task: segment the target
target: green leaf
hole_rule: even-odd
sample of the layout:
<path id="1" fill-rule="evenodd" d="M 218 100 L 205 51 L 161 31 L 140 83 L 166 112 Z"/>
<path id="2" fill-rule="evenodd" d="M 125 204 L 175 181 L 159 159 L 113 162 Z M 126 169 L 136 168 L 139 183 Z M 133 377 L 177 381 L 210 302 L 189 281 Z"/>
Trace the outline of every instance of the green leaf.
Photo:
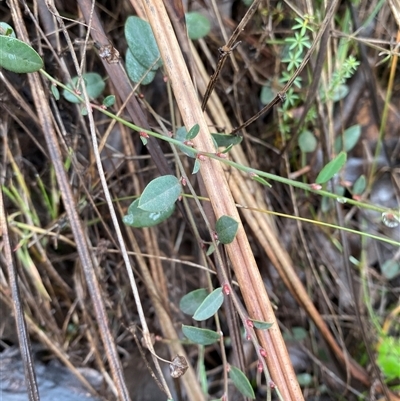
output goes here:
<path id="1" fill-rule="evenodd" d="M 187 140 L 187 136 L 188 134 L 186 128 L 183 126 L 176 130 L 175 139 L 183 143 L 184 142 Z M 176 145 L 183 153 L 189 157 L 194 158 L 196 158 L 196 153 L 193 151 L 187 149 L 182 146 Z"/>
<path id="2" fill-rule="evenodd" d="M 361 175 L 355 182 L 353 186 L 353 194 L 358 195 L 360 195 L 365 191 L 367 183 L 365 175 Z"/>
<path id="3" fill-rule="evenodd" d="M 179 307 L 182 312 L 191 316 L 195 313 L 198 308 L 207 296 L 209 292 L 205 289 L 198 289 L 193 291 L 192 291 L 182 297 L 180 301 Z"/>
<path id="4" fill-rule="evenodd" d="M 318 175 L 315 182 L 318 184 L 322 184 L 328 181 L 332 178 L 339 172 L 346 162 L 347 156 L 346 152 L 340 152 L 335 158 L 325 165 Z"/>
<path id="5" fill-rule="evenodd" d="M 269 183 L 263 178 L 257 175 L 251 175 L 251 177 L 253 180 L 258 182 L 270 188 L 272 188 L 272 185 Z"/>
<path id="6" fill-rule="evenodd" d="M 0 22 L 0 35 L 3 35 L 8 36 L 13 38 L 17 38 L 16 37 L 15 33 L 12 27 L 8 24 L 4 22 Z"/>
<path id="7" fill-rule="evenodd" d="M 214 133 L 212 134 L 211 134 L 218 147 L 227 147 L 231 145 L 235 145 L 240 144 L 243 138 L 242 136 L 236 135 L 230 135 Z"/>
<path id="8" fill-rule="evenodd" d="M 6 36 L 0 35 L 0 66 L 10 71 L 17 73 L 29 73 L 37 71 L 43 67 L 43 60 L 35 50 L 30 46 L 22 41 L 11 36 Z"/>
<path id="9" fill-rule="evenodd" d="M 399 360 L 400 362 L 400 339 L 393 337 L 384 337 L 381 341 L 378 347 L 378 353 L 377 362 L 384 375 L 390 380 L 395 379 L 399 379 L 400 377 Z"/>
<path id="10" fill-rule="evenodd" d="M 235 386 L 243 396 L 253 399 L 255 399 L 255 396 L 254 391 L 249 381 L 243 372 L 239 369 L 238 368 L 231 365 L 230 368 L 229 372 L 229 376 Z"/>
<path id="11" fill-rule="evenodd" d="M 252 319 L 250 320 L 254 323 L 254 327 L 260 330 L 266 330 L 272 327 L 273 323 L 263 322 L 265 321 L 260 321 Z"/>
<path id="12" fill-rule="evenodd" d="M 85 83 L 87 92 L 90 99 L 95 99 L 100 96 L 103 91 L 105 87 L 105 82 L 99 74 L 91 72 L 82 74 L 82 78 Z M 81 103 L 80 99 L 79 99 L 74 95 L 64 89 L 63 92 L 63 97 L 68 101 L 72 103 Z M 79 85 L 79 88 L 76 88 L 79 80 L 79 76 L 75 76 L 66 86 L 72 90 L 78 89 L 79 92 L 82 92 L 82 85 Z"/>
<path id="13" fill-rule="evenodd" d="M 125 25 L 125 35 L 129 49 L 131 53 L 137 61 L 146 71 L 151 67 L 155 71 L 162 66 L 162 61 L 160 54 L 153 32 L 149 23 L 135 16 L 131 16 L 127 18 Z"/>
<path id="14" fill-rule="evenodd" d="M 109 107 L 113 106 L 115 103 L 115 95 L 111 95 L 107 96 L 103 101 L 102 104 L 106 107 L 108 108 Z"/>
<path id="15" fill-rule="evenodd" d="M 271 84 L 269 81 L 267 84 L 262 87 L 260 95 L 260 100 L 263 105 L 267 105 L 268 104 L 275 98 L 276 92 L 272 90 Z"/>
<path id="16" fill-rule="evenodd" d="M 314 134 L 307 130 L 305 130 L 299 135 L 298 142 L 301 151 L 305 153 L 314 152 L 317 146 L 317 140 Z"/>
<path id="17" fill-rule="evenodd" d="M 191 140 L 195 138 L 198 135 L 200 128 L 198 124 L 195 124 L 189 131 L 187 134 L 186 138 L 187 140 Z"/>
<path id="18" fill-rule="evenodd" d="M 188 339 L 194 343 L 202 345 L 210 345 L 215 343 L 220 340 L 220 334 L 214 331 L 206 329 L 197 328 L 192 326 L 182 325 L 182 332 Z"/>
<path id="19" fill-rule="evenodd" d="M 238 229 L 239 223 L 231 217 L 225 215 L 220 217 L 216 223 L 216 232 L 218 236 L 218 240 L 223 244 L 227 244 L 231 243 L 234 239 L 236 235 Z"/>
<path id="20" fill-rule="evenodd" d="M 162 211 L 155 212 L 151 212 L 143 210 L 138 207 L 140 198 L 134 201 L 128 208 L 127 215 L 123 216 L 123 223 L 129 226 L 138 228 L 147 227 L 151 227 L 161 223 L 171 216 L 175 209 L 175 204 L 168 208 Z"/>
<path id="21" fill-rule="evenodd" d="M 189 39 L 196 40 L 205 37 L 210 31 L 211 26 L 209 20 L 204 16 L 198 12 L 189 12 L 185 14 L 188 33 Z"/>
<path id="22" fill-rule="evenodd" d="M 334 144 L 334 148 L 336 153 L 339 153 L 339 151 L 343 150 L 346 152 L 348 152 L 354 148 L 354 147 L 357 143 L 360 137 L 361 133 L 361 126 L 358 124 L 350 127 L 345 130 L 343 134 L 344 143 L 344 147 L 343 145 L 342 136 L 338 136 L 335 140 Z"/>
<path id="23" fill-rule="evenodd" d="M 201 321 L 206 320 L 212 316 L 218 311 L 221 306 L 223 302 L 224 298 L 221 287 L 219 287 L 206 297 L 202 303 L 198 308 L 193 316 L 193 320 Z"/>
<path id="24" fill-rule="evenodd" d="M 331 100 L 334 102 L 336 102 L 345 98 L 349 92 L 349 89 L 347 85 L 341 84 L 342 85 L 338 85 L 334 90 L 331 96 Z"/>
<path id="25" fill-rule="evenodd" d="M 308 373 L 301 373 L 296 376 L 299 384 L 302 387 L 308 387 L 312 384 L 313 376 Z"/>
<path id="26" fill-rule="evenodd" d="M 384 277 L 388 280 L 390 280 L 394 278 L 398 275 L 400 274 L 400 266 L 399 262 L 393 259 L 389 259 L 384 262 L 381 267 L 381 271 Z"/>
<path id="27" fill-rule="evenodd" d="M 201 167 L 200 161 L 197 159 L 196 158 L 194 165 L 192 173 L 193 175 L 198 173 L 199 169 L 200 171 L 200 165 Z"/>
<path id="28" fill-rule="evenodd" d="M 60 99 L 60 94 L 58 89 L 56 85 L 52 85 L 50 86 L 51 90 L 51 91 L 54 97 L 57 101 Z"/>
<path id="29" fill-rule="evenodd" d="M 206 256 L 208 256 L 212 255 L 215 251 L 216 248 L 215 247 L 214 243 L 211 243 L 209 247 L 206 252 Z"/>
<path id="30" fill-rule="evenodd" d="M 158 212 L 166 210 L 172 207 L 179 197 L 181 193 L 181 185 L 178 179 L 172 175 L 164 175 L 153 180 L 147 185 L 139 199 L 138 207 L 143 210 L 151 212 Z"/>
<path id="31" fill-rule="evenodd" d="M 150 70 L 142 65 L 134 56 L 130 50 L 128 49 L 126 53 L 126 67 L 127 73 L 129 77 L 133 82 L 138 83 L 140 82 L 141 85 L 148 85 L 153 81 L 157 71 Z"/>

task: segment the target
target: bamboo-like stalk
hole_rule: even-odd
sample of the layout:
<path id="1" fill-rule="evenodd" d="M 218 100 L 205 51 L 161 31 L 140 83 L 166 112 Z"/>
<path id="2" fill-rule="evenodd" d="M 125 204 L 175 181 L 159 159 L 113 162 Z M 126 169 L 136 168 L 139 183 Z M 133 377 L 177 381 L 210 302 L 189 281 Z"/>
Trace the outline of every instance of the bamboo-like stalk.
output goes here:
<path id="1" fill-rule="evenodd" d="M 272 378 L 285 400 L 302 400 L 303 396 L 297 381 L 280 331 L 272 308 L 245 232 L 240 223 L 235 241 L 226 246 L 229 257 L 241 288 L 247 290 L 242 292 L 250 317 L 256 319 L 274 323 L 271 330 L 259 332 L 260 345 L 265 349 L 267 354 L 266 361 Z M 194 142 L 197 149 L 207 152 L 214 153 L 214 148 L 204 114 L 202 113 L 199 101 L 181 52 L 170 21 L 161 0 L 145 0 L 143 4 L 161 53 L 166 71 L 171 82 L 175 97 L 185 125 L 189 129 L 197 123 L 200 127 L 200 133 Z M 207 159 L 201 162 L 200 172 L 217 219 L 226 214 L 240 222 L 240 218 L 238 213 L 222 167 L 217 161 Z"/>

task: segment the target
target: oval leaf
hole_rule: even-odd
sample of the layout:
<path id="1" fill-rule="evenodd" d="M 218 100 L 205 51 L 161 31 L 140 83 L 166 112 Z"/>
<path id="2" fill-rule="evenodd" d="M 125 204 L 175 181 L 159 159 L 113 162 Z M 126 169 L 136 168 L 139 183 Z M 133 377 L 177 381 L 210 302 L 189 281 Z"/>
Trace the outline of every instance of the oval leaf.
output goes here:
<path id="1" fill-rule="evenodd" d="M 115 103 L 115 99 L 116 101 L 115 95 L 110 95 L 108 96 L 103 100 L 102 104 L 106 107 L 108 108 L 109 107 L 113 106 Z"/>
<path id="2" fill-rule="evenodd" d="M 273 323 L 270 323 L 262 321 L 251 319 L 254 325 L 254 327 L 260 330 L 266 330 L 272 327 Z"/>
<path id="3" fill-rule="evenodd" d="M 210 345 L 215 343 L 220 340 L 220 334 L 214 331 L 206 329 L 197 328 L 192 326 L 182 325 L 182 329 L 183 333 L 188 339 L 194 343 L 202 345 Z"/>
<path id="4" fill-rule="evenodd" d="M 254 391 L 249 381 L 243 372 L 239 369 L 233 366 L 230 366 L 229 375 L 230 378 L 235 386 L 243 396 L 253 399 L 255 399 L 255 396 Z"/>
<path id="5" fill-rule="evenodd" d="M 355 182 L 353 186 L 353 194 L 356 195 L 361 195 L 365 190 L 367 185 L 367 181 L 365 175 L 361 175 Z"/>
<path id="6" fill-rule="evenodd" d="M 314 152 L 317 146 L 317 140 L 314 134 L 307 130 L 305 130 L 299 135 L 298 142 L 301 151 L 305 153 Z"/>
<path id="7" fill-rule="evenodd" d="M 200 161 L 197 159 L 196 158 L 194 165 L 192 173 L 193 175 L 198 173 L 198 172 L 200 169 Z"/>
<path id="8" fill-rule="evenodd" d="M 189 12 L 185 14 L 188 33 L 189 39 L 196 40 L 205 37 L 209 32 L 211 27 L 210 22 L 207 18 L 198 12 Z"/>
<path id="9" fill-rule="evenodd" d="M 134 57 L 142 66 L 146 71 L 150 68 L 155 71 L 162 65 L 162 61 L 160 54 L 153 32 L 149 23 L 135 16 L 131 16 L 127 18 L 125 25 L 125 35 L 129 49 L 132 53 Z"/>
<path id="10" fill-rule="evenodd" d="M 328 163 L 324 167 L 318 175 L 316 179 L 316 183 L 318 184 L 322 184 L 330 180 L 333 176 L 339 172 L 346 162 L 347 156 L 346 152 L 341 152 L 332 160 Z"/>
<path id="11" fill-rule="evenodd" d="M 336 153 L 337 153 L 342 150 L 346 152 L 348 152 L 354 148 L 354 147 L 357 143 L 360 137 L 361 133 L 361 125 L 357 124 L 346 129 L 343 134 L 344 143 L 343 147 L 342 136 L 338 136 L 335 140 L 334 147 Z"/>
<path id="12" fill-rule="evenodd" d="M 179 306 L 181 311 L 187 314 L 192 316 L 196 311 L 201 304 L 206 298 L 209 292 L 205 289 L 198 289 L 193 291 L 192 291 L 185 295 L 181 298 Z"/>
<path id="13" fill-rule="evenodd" d="M 105 82 L 99 74 L 91 72 L 82 74 L 82 79 L 84 80 L 86 88 L 89 98 L 94 99 L 100 96 L 103 91 L 105 87 Z M 80 99 L 71 93 L 64 89 L 63 92 L 63 97 L 68 101 L 72 103 L 81 103 Z M 78 89 L 77 86 L 80 77 L 76 76 L 66 86 L 72 90 L 77 90 L 82 93 L 82 87 L 80 84 Z"/>
<path id="14" fill-rule="evenodd" d="M 193 320 L 202 321 L 207 319 L 214 315 L 218 311 L 221 306 L 223 302 L 224 298 L 221 287 L 219 287 L 206 297 L 202 303 L 198 308 L 193 316 Z"/>
<path id="15" fill-rule="evenodd" d="M 200 128 L 198 124 L 195 124 L 189 131 L 187 134 L 186 139 L 189 140 L 193 139 L 198 135 Z"/>
<path id="16" fill-rule="evenodd" d="M 150 212 L 143 210 L 138 207 L 139 199 L 136 199 L 129 207 L 127 213 L 123 218 L 123 222 L 127 225 L 133 227 L 139 228 L 146 227 L 151 227 L 161 223 L 171 216 L 175 209 L 175 204 L 171 205 L 173 206 L 162 211 L 154 212 Z"/>
<path id="17" fill-rule="evenodd" d="M 243 137 L 238 135 L 231 135 L 214 133 L 212 134 L 211 134 L 218 147 L 227 147 L 233 145 L 233 146 L 241 143 Z"/>
<path id="18" fill-rule="evenodd" d="M 142 65 L 134 56 L 130 50 L 128 49 L 126 53 L 126 67 L 127 73 L 129 77 L 133 82 L 138 83 L 142 85 L 147 85 L 151 83 L 154 79 L 156 71 L 150 70 Z"/>
<path id="19" fill-rule="evenodd" d="M 139 199 L 138 207 L 143 210 L 150 212 L 158 212 L 166 210 L 172 207 L 181 194 L 181 185 L 179 181 L 175 176 L 169 175 L 164 175 L 153 180 L 147 185 Z"/>
<path id="20" fill-rule="evenodd" d="M 0 35 L 0 66 L 10 71 L 17 73 L 31 73 L 40 70 L 43 66 L 43 60 L 33 48 L 24 42 L 13 37 Z"/>
<path id="21" fill-rule="evenodd" d="M 226 215 L 220 217 L 216 223 L 216 231 L 218 236 L 218 240 L 223 244 L 227 244 L 231 243 L 234 239 L 236 235 L 238 229 L 239 223 L 231 217 Z"/>

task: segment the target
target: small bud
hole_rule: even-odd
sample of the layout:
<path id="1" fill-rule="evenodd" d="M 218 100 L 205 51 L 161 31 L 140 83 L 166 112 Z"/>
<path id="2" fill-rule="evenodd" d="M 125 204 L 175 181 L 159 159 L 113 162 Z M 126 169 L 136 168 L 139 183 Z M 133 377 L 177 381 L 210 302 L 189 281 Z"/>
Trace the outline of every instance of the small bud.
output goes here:
<path id="1" fill-rule="evenodd" d="M 311 185 L 310 183 L 310 188 L 313 190 L 321 190 L 322 188 L 322 186 L 321 185 L 316 183 L 312 183 Z"/>
<path id="2" fill-rule="evenodd" d="M 213 232 L 213 237 L 217 242 L 218 240 L 218 234 L 215 232 Z"/>
<path id="3" fill-rule="evenodd" d="M 355 194 L 352 196 L 352 200 L 353 199 L 356 201 L 361 201 L 362 199 L 361 195 Z"/>
<path id="4" fill-rule="evenodd" d="M 247 319 L 246 321 L 246 325 L 251 328 L 255 327 L 254 326 L 254 324 L 252 320 L 251 319 Z"/>
<path id="5" fill-rule="evenodd" d="M 265 358 L 267 355 L 266 351 L 264 351 L 266 350 L 260 347 L 259 351 L 261 356 Z"/>
<path id="6" fill-rule="evenodd" d="M 187 181 L 185 177 L 182 177 L 181 180 L 182 185 L 185 186 L 187 185 Z"/>
<path id="7" fill-rule="evenodd" d="M 275 389 L 276 388 L 276 384 L 271 380 L 269 383 L 269 387 L 272 389 Z"/>
<path id="8" fill-rule="evenodd" d="M 216 156 L 220 158 L 226 159 L 227 157 L 227 155 L 225 153 L 219 152 L 215 154 L 217 155 Z"/>
<path id="9" fill-rule="evenodd" d="M 140 131 L 139 134 L 140 136 L 145 138 L 149 138 L 149 136 L 146 132 L 142 131 Z"/>
<path id="10" fill-rule="evenodd" d="M 192 146 L 191 147 L 195 144 L 190 140 L 186 140 L 188 141 L 184 141 L 184 144 L 188 146 Z"/>
<path id="11" fill-rule="evenodd" d="M 226 295 L 230 295 L 231 289 L 229 285 L 230 284 L 224 284 L 223 287 L 223 293 Z"/>
<path id="12" fill-rule="evenodd" d="M 258 372 L 262 373 L 263 369 L 263 365 L 259 360 L 257 368 Z"/>
<path id="13" fill-rule="evenodd" d="M 197 157 L 197 159 L 201 161 L 205 161 L 206 159 L 206 157 L 202 154 L 198 154 Z"/>
<path id="14" fill-rule="evenodd" d="M 163 80 L 166 84 L 168 81 L 168 76 L 163 76 Z"/>

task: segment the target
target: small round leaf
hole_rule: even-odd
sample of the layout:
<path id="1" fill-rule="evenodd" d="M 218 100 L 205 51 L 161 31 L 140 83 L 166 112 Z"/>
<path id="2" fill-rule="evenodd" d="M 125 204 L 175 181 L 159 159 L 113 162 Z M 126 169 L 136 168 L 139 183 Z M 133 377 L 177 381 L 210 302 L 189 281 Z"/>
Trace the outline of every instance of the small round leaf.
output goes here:
<path id="1" fill-rule="evenodd" d="M 183 143 L 184 142 L 187 140 L 188 133 L 185 127 L 183 126 L 176 130 L 175 137 L 175 139 Z M 183 153 L 189 157 L 194 158 L 196 157 L 196 153 L 187 148 L 182 146 L 176 145 Z"/>
<path id="2" fill-rule="evenodd" d="M 0 66 L 10 71 L 17 73 L 29 73 L 39 71 L 43 66 L 43 60 L 33 48 L 24 42 L 13 37 L 0 35 Z"/>
<path id="3" fill-rule="evenodd" d="M 115 103 L 115 95 L 111 95 L 107 96 L 103 101 L 102 104 L 106 107 L 110 107 L 114 105 Z"/>
<path id="4" fill-rule="evenodd" d="M 224 298 L 221 286 L 207 296 L 198 308 L 193 316 L 193 320 L 202 321 L 207 319 L 214 315 L 218 311 L 221 306 L 223 302 Z"/>
<path id="5" fill-rule="evenodd" d="M 227 244 L 231 243 L 234 239 L 236 235 L 238 228 L 239 224 L 236 220 L 229 216 L 224 215 L 220 217 L 216 223 L 216 231 L 218 236 L 218 240 L 223 244 Z"/>
<path id="6" fill-rule="evenodd" d="M 299 136 L 298 140 L 299 146 L 301 151 L 305 153 L 312 152 L 314 152 L 317 146 L 317 140 L 314 134 L 307 130 L 304 130 Z"/>
<path id="7" fill-rule="evenodd" d="M 186 18 L 186 21 L 189 39 L 196 40 L 205 37 L 209 33 L 211 28 L 210 21 L 204 16 L 198 12 L 189 12 L 185 14 Z"/>
<path id="8" fill-rule="evenodd" d="M 215 343 L 220 340 L 220 334 L 214 331 L 206 329 L 197 328 L 192 326 L 182 325 L 182 332 L 188 339 L 194 343 L 202 345 L 210 345 Z"/>
<path id="9" fill-rule="evenodd" d="M 87 92 L 90 99 L 96 99 L 101 95 L 104 90 L 105 86 L 105 82 L 99 74 L 91 72 L 82 74 L 82 79 L 84 80 Z M 80 99 L 71 93 L 64 89 L 63 93 L 63 97 L 68 101 L 72 103 L 81 103 Z M 77 87 L 78 82 L 80 77 L 76 76 L 66 86 L 72 90 L 77 90 L 82 93 L 82 87 L 80 84 L 78 89 Z"/>
<path id="10" fill-rule="evenodd" d="M 252 319 L 252 321 L 254 325 L 254 327 L 260 330 L 266 330 L 272 327 L 273 323 L 270 323 L 262 321 Z"/>
<path id="11" fill-rule="evenodd" d="M 166 210 L 172 207 L 179 197 L 182 189 L 179 180 L 175 176 L 169 175 L 164 175 L 153 180 L 147 185 L 139 199 L 138 207 L 143 210 L 151 212 L 158 212 Z"/>
<path id="12" fill-rule="evenodd" d="M 200 128 L 198 124 L 195 124 L 189 131 L 186 138 L 187 140 L 191 140 L 195 138 L 198 134 L 200 130 Z"/>

